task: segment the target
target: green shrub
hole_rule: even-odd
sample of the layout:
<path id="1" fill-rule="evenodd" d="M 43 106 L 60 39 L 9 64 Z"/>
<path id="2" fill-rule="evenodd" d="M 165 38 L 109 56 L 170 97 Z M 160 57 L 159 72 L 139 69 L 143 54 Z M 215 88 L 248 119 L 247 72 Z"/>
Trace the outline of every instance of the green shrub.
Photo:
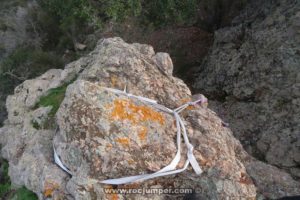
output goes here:
<path id="1" fill-rule="evenodd" d="M 0 199 L 6 194 L 10 191 L 11 183 L 10 184 L 10 179 L 8 175 L 8 162 L 1 159 L 0 162 L 0 169 L 1 167 L 0 174 Z"/>
<path id="2" fill-rule="evenodd" d="M 154 0 L 152 1 L 148 1 L 143 3 L 143 10 L 141 18 L 142 18 L 144 24 L 152 23 L 156 26 L 164 26 L 172 24 L 193 24 L 195 21 L 197 5 L 197 0 L 188 0 L 184 1 L 178 0 Z"/>
<path id="3" fill-rule="evenodd" d="M 75 40 L 77 34 L 84 33 L 87 26 L 98 26 L 99 24 L 98 18 L 95 15 L 95 11 L 89 1 L 85 0 L 63 0 L 65 1 L 57 0 L 37 0 L 42 8 L 47 14 L 51 18 L 57 23 L 59 28 L 63 34 L 73 38 L 71 40 Z"/>
<path id="4" fill-rule="evenodd" d="M 139 19 L 145 25 L 153 24 L 157 27 L 172 24 L 190 24 L 194 23 L 196 18 L 197 0 L 187 0 L 183 1 L 179 0 L 154 0 L 150 1 L 134 0 L 130 0 L 126 1 L 122 0 L 67 0 L 63 1 L 59 0 L 54 0 L 50 1 L 46 0 L 39 0 L 38 2 L 46 13 L 57 22 L 59 29 L 62 31 L 63 35 L 66 35 L 74 40 L 78 39 L 78 35 L 83 34 L 85 30 L 90 30 L 86 27 L 99 27 L 108 21 L 121 22 L 128 18 L 135 17 Z"/>
<path id="5" fill-rule="evenodd" d="M 6 195 L 4 194 L 6 194 L 10 191 L 11 187 L 10 183 L 2 183 L 4 184 L 0 184 L 0 198 L 4 196 Z"/>
<path id="6" fill-rule="evenodd" d="M 1 62 L 1 67 L 3 72 L 4 72 L 12 70 L 16 72 L 17 73 L 19 72 L 20 77 L 25 75 L 26 75 L 26 78 L 32 78 L 41 74 L 47 70 L 53 68 L 60 68 L 64 66 L 63 62 L 61 58 L 55 54 L 51 52 L 45 52 L 39 49 L 35 49 L 34 47 L 28 47 L 24 46 L 26 47 L 20 47 L 15 50 L 6 58 Z"/>
<path id="7" fill-rule="evenodd" d="M 103 22 L 107 21 L 109 19 L 117 22 L 121 22 L 127 18 L 129 17 L 136 16 L 140 16 L 142 9 L 142 1 L 138 0 L 130 0 L 126 1 L 120 0 L 100 0 L 102 1 L 97 1 L 97 3 L 94 2 L 94 4 L 97 9 L 98 16 L 101 16 L 100 20 Z"/>
<path id="8" fill-rule="evenodd" d="M 43 73 L 49 69 L 54 68 L 63 68 L 64 64 L 61 58 L 55 54 L 51 52 L 45 52 L 41 50 L 30 47 L 19 47 L 7 57 L 0 63 L 0 87 L 1 91 L 5 94 L 11 94 L 15 86 L 19 84 L 23 81 L 27 79 L 33 78 Z"/>

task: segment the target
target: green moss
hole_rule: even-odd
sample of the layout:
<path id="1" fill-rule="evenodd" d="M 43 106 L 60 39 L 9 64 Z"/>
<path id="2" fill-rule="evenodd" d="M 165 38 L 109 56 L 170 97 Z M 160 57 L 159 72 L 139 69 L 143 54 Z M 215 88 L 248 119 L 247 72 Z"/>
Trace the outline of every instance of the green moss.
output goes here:
<path id="1" fill-rule="evenodd" d="M 60 105 L 64 98 L 66 90 L 68 84 L 64 84 L 63 86 L 49 90 L 48 95 L 41 97 L 39 102 L 37 103 L 38 107 L 44 107 L 51 106 L 52 108 L 50 113 L 49 114 L 50 117 L 53 117 L 57 111 Z"/>
<path id="2" fill-rule="evenodd" d="M 77 77 L 75 77 L 75 78 L 61 86 L 56 88 L 50 89 L 47 95 L 41 97 L 38 103 L 37 103 L 35 107 L 37 108 L 40 107 L 46 107 L 50 106 L 52 107 L 47 119 L 44 123 L 44 124 L 40 126 L 37 122 L 32 122 L 34 128 L 39 129 L 43 128 L 48 129 L 54 128 L 55 122 L 55 115 L 61 104 L 65 96 L 65 93 L 68 85 L 75 81 Z"/>
<path id="3" fill-rule="evenodd" d="M 37 129 L 43 128 L 48 129 L 54 128 L 55 122 L 55 115 L 60 105 L 64 98 L 66 90 L 68 84 L 64 84 L 63 86 L 57 88 L 51 89 L 48 93 L 48 95 L 41 97 L 39 102 L 38 102 L 36 107 L 45 107 L 50 106 L 52 107 L 47 119 L 41 126 L 35 122 L 35 124 L 33 121 L 33 127 Z"/>
<path id="4" fill-rule="evenodd" d="M 36 194 L 31 191 L 29 191 L 26 187 L 22 187 L 22 188 L 17 189 L 14 194 L 12 198 L 10 199 L 13 200 L 36 200 L 38 199 L 36 195 Z"/>

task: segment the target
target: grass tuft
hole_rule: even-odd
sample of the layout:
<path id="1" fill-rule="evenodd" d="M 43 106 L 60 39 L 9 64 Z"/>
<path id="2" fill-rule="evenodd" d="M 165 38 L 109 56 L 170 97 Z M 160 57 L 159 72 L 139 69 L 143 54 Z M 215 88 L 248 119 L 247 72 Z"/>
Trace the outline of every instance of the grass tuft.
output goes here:
<path id="1" fill-rule="evenodd" d="M 37 129 L 51 129 L 55 128 L 55 115 L 60 106 L 61 102 L 63 101 L 68 84 L 64 84 L 63 86 L 56 88 L 50 89 L 48 93 L 48 95 L 41 97 L 39 102 L 37 103 L 36 107 L 45 107 L 50 106 L 52 107 L 50 112 L 48 115 L 48 117 L 42 125 L 38 125 L 35 121 L 35 124 L 33 121 L 33 127 Z"/>
<path id="2" fill-rule="evenodd" d="M 36 200 L 38 199 L 36 195 L 36 194 L 29 190 L 25 187 L 23 185 L 23 187 L 16 190 L 15 193 L 11 199 L 12 200 Z"/>
<path id="3" fill-rule="evenodd" d="M 37 104 L 38 107 L 44 107 L 51 106 L 52 108 L 49 114 L 49 117 L 54 117 L 56 113 L 59 108 L 60 105 L 64 98 L 67 86 L 68 86 L 68 84 L 64 84 L 63 86 L 56 88 L 50 89 L 48 95 L 41 97 L 40 100 Z"/>
<path id="4" fill-rule="evenodd" d="M 33 121 L 32 123 L 34 128 L 39 129 L 51 129 L 55 128 L 55 115 L 58 110 L 60 106 L 60 105 L 64 99 L 67 86 L 75 81 L 77 77 L 75 77 L 70 81 L 61 86 L 56 88 L 50 89 L 47 95 L 41 97 L 39 101 L 36 105 L 35 108 L 42 107 L 46 107 L 50 106 L 52 107 L 50 113 L 48 114 L 48 118 L 44 123 L 43 125 L 37 125 L 37 123 Z"/>

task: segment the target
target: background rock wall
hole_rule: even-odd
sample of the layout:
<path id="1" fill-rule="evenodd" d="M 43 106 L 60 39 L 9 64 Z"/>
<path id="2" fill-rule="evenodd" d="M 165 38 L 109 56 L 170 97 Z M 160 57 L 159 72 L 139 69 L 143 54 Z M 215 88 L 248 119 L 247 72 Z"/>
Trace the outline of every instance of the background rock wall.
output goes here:
<path id="1" fill-rule="evenodd" d="M 200 91 L 206 95 L 212 100 L 210 105 L 225 121 L 229 122 L 235 136 L 240 140 L 247 151 L 258 158 L 288 171 L 296 178 L 300 178 L 300 172 L 299 168 L 300 160 L 300 62 L 300 5 L 299 1 L 286 0 L 284 1 L 260 1 L 250 4 L 243 14 L 233 20 L 233 26 L 216 31 L 214 44 L 210 54 L 199 68 L 193 87 L 195 91 Z"/>

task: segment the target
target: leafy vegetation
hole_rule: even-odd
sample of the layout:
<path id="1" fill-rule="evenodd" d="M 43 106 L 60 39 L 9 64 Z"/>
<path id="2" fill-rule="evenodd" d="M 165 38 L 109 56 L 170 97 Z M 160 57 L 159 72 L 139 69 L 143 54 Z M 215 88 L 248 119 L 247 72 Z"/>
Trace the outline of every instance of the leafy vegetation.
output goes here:
<path id="1" fill-rule="evenodd" d="M 0 199 L 15 200 L 36 200 L 38 199 L 36 195 L 35 194 L 24 187 L 22 187 L 18 189 L 14 189 L 12 188 L 10 179 L 8 175 L 8 162 L 4 160 L 0 159 Z"/>
<path id="2" fill-rule="evenodd" d="M 74 25 L 79 25 L 83 26 L 90 25 L 97 27 L 108 21 L 121 22 L 128 18 L 135 17 L 140 19 L 144 24 L 148 23 L 152 23 L 159 26 L 175 23 L 190 23 L 195 16 L 198 0 L 188 0 L 184 1 L 178 0 L 154 0 L 150 1 L 134 0 L 130 0 L 126 1 L 122 0 L 69 0 L 65 1 L 55 0 L 50 1 L 44 0 L 39 0 L 39 3 L 46 12 L 59 22 L 61 30 L 64 32 L 70 32 L 74 31 Z"/>
<path id="3" fill-rule="evenodd" d="M 0 173 L 0 198 L 4 196 L 10 189 L 11 185 L 10 180 L 8 174 L 8 162 L 6 161 L 0 160 L 0 166 L 1 164 Z"/>
<path id="4" fill-rule="evenodd" d="M 156 0 L 152 1 L 148 1 L 143 4 L 143 10 L 141 18 L 143 23 L 146 24 L 154 24 L 154 26 L 158 27 L 175 24 L 190 24 L 188 25 L 195 23 L 196 15 L 197 4 L 197 0 L 188 0 L 184 1 L 178 0 Z"/>
<path id="5" fill-rule="evenodd" d="M 10 93 L 12 88 L 23 81 L 27 79 L 35 77 L 43 73 L 47 70 L 51 68 L 60 68 L 63 66 L 63 62 L 60 57 L 50 52 L 45 52 L 41 50 L 32 48 L 33 47 L 20 47 L 15 50 L 6 58 L 0 63 L 0 88 L 2 92 L 6 93 Z"/>
<path id="6" fill-rule="evenodd" d="M 30 191 L 25 187 L 24 186 L 16 190 L 12 198 L 10 199 L 13 200 L 36 200 L 38 199 L 35 193 L 34 193 Z"/>
<path id="7" fill-rule="evenodd" d="M 96 17 L 96 13 L 94 8 L 89 1 L 85 0 L 67 0 L 63 1 L 59 0 L 37 0 L 41 8 L 42 9 L 36 10 L 33 13 L 35 22 L 37 25 L 39 30 L 44 34 L 42 39 L 47 42 L 44 44 L 44 48 L 51 48 L 59 51 L 63 51 L 67 48 L 77 50 L 73 48 L 75 44 L 79 40 L 85 35 L 93 32 L 97 28 L 101 26 L 100 22 L 98 17 Z"/>
<path id="8" fill-rule="evenodd" d="M 175 25 L 194 24 L 196 21 L 197 0 L 188 0 L 184 1 L 176 0 L 155 0 L 151 1 L 133 0 L 123 1 L 125 0 L 67 0 L 63 1 L 59 0 L 38 0 L 39 8 L 32 8 L 31 16 L 35 26 L 32 31 L 37 31 L 42 41 L 42 49 L 49 51 L 54 51 L 61 54 L 67 49 L 76 54 L 81 53 L 76 50 L 76 43 L 85 41 L 87 35 L 92 34 L 96 31 L 101 32 L 109 24 L 121 24 L 127 20 L 131 20 L 136 21 L 136 25 L 143 27 L 159 28 L 170 25 Z"/>

